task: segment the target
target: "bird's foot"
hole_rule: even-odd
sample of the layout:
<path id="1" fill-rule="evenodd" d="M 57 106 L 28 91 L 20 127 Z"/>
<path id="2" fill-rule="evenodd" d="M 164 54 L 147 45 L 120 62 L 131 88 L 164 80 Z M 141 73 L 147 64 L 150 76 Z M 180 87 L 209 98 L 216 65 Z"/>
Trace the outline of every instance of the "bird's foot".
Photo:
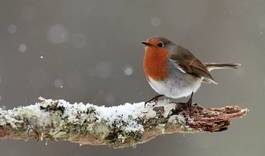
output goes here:
<path id="1" fill-rule="evenodd" d="M 181 113 L 181 116 L 182 114 L 185 119 L 187 123 L 188 121 L 188 119 L 195 114 L 196 114 L 198 106 L 195 106 L 198 104 L 193 104 L 192 97 L 193 99 L 193 93 L 192 93 L 188 101 L 186 102 L 173 102 L 171 103 L 175 104 L 175 110 L 172 111 L 177 112 L 177 114 Z"/>
<path id="2" fill-rule="evenodd" d="M 187 108 L 190 109 L 191 108 L 193 103 L 192 104 L 193 100 L 193 91 L 189 99 L 186 103 Z"/>
<path id="3" fill-rule="evenodd" d="M 193 99 L 192 101 L 193 97 L 193 91 L 188 101 L 184 103 L 175 103 L 177 104 L 181 104 L 181 108 L 184 110 L 189 111 L 187 112 L 191 112 L 192 107 L 193 103 Z"/>
<path id="4" fill-rule="evenodd" d="M 153 102 L 157 103 L 157 102 L 159 98 L 165 96 L 160 94 L 158 95 L 157 95 L 154 97 L 146 101 L 145 102 L 145 107 L 147 103 Z"/>

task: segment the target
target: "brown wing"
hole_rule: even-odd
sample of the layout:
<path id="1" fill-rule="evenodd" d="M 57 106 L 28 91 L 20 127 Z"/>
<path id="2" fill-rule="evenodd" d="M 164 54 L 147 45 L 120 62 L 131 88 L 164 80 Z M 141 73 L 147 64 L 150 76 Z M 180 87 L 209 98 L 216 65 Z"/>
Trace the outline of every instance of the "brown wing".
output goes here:
<path id="1" fill-rule="evenodd" d="M 205 79 L 212 80 L 214 83 L 214 79 L 213 78 L 207 69 L 207 67 L 199 60 L 188 50 L 182 47 L 178 46 L 175 51 L 171 54 L 170 59 L 174 61 L 174 63 L 175 63 L 182 68 L 185 72 L 195 76 L 198 77 L 204 77 Z"/>

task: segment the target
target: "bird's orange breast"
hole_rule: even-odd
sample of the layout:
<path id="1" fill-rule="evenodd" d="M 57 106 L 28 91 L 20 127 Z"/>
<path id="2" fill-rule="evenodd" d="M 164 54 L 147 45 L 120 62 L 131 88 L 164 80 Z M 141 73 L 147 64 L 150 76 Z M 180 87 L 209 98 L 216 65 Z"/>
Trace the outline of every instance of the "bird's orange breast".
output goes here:
<path id="1" fill-rule="evenodd" d="M 153 47 L 147 47 L 145 48 L 144 65 L 144 71 L 147 78 L 150 77 L 155 80 L 164 80 L 168 75 L 168 66 L 168 53 L 165 49 Z"/>

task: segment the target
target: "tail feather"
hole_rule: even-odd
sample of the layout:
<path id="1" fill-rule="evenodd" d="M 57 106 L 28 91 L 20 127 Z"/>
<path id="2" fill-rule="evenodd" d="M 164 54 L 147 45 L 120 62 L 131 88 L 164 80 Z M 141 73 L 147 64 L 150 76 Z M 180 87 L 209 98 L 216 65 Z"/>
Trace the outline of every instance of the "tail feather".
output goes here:
<path id="1" fill-rule="evenodd" d="M 242 64 L 232 63 L 234 64 L 230 63 L 232 64 L 227 64 L 213 63 L 207 63 L 205 64 L 208 70 L 209 71 L 210 71 L 218 69 L 238 69 L 241 65 Z"/>
<path id="2" fill-rule="evenodd" d="M 241 65 L 242 64 L 233 63 L 235 64 L 230 63 L 232 64 L 228 64 L 212 63 L 206 63 L 205 66 L 206 66 L 208 71 L 210 71 L 218 69 L 238 69 Z M 219 83 L 217 82 L 212 79 L 203 79 L 203 82 L 208 83 L 212 83 L 216 85 Z"/>

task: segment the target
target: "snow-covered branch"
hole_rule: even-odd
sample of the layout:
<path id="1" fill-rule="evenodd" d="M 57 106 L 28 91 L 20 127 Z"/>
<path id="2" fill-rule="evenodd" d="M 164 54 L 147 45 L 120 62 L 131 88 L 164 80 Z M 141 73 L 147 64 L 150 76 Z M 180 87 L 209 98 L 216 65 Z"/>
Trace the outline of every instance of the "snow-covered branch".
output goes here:
<path id="1" fill-rule="evenodd" d="M 90 104 L 77 103 L 71 104 L 63 100 L 55 100 L 40 98 L 40 102 L 33 105 L 23 107 L 19 107 L 9 110 L 0 109 L 0 139 L 21 139 L 26 140 L 31 139 L 51 141 L 57 141 L 62 140 L 81 144 L 102 145 L 109 145 L 115 148 L 119 148 L 133 146 L 137 144 L 144 143 L 162 134 L 181 133 L 212 132 L 216 132 L 224 130 L 228 128 L 231 119 L 243 117 L 247 113 L 247 109 L 242 109 L 237 106 L 228 106 L 220 108 L 204 108 L 195 104 L 189 109 L 180 103 L 177 104 L 167 100 L 158 101 L 156 105 L 150 103 L 145 106 L 143 102 L 131 104 L 127 103 L 123 105 L 110 107 L 98 106 Z"/>

